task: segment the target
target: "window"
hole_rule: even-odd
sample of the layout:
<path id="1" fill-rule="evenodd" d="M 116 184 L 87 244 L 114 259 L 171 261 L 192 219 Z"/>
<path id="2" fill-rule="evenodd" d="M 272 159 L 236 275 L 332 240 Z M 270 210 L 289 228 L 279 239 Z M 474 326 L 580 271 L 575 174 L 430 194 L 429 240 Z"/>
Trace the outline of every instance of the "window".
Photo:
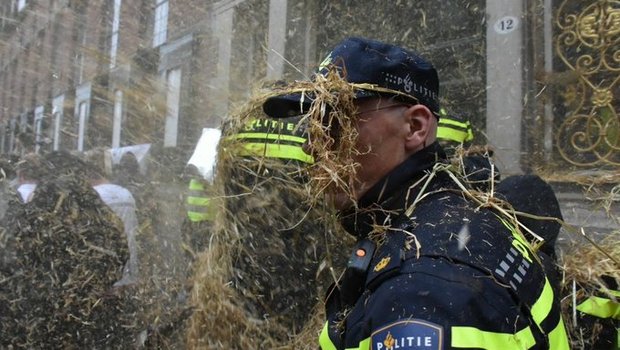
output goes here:
<path id="1" fill-rule="evenodd" d="M 116 66 L 116 62 L 119 38 L 120 18 L 121 0 L 114 0 L 113 16 L 111 25 L 110 40 L 110 68 L 114 68 Z"/>
<path id="2" fill-rule="evenodd" d="M 123 92 L 120 90 L 116 90 L 115 93 L 114 107 L 113 118 L 113 125 L 112 144 L 112 148 L 120 147 L 121 133 L 122 125 L 123 103 Z"/>
<path id="3" fill-rule="evenodd" d="M 59 150 L 60 140 L 60 134 L 62 123 L 62 113 L 60 110 L 56 110 L 53 114 L 54 125 L 53 134 L 53 148 L 54 152 Z"/>
<path id="4" fill-rule="evenodd" d="M 87 23 L 86 10 L 85 6 L 78 6 L 75 10 L 76 20 L 77 24 L 73 26 L 75 42 L 75 51 L 74 62 L 75 68 L 74 75 L 74 79 L 77 84 L 83 83 L 84 79 L 85 53 L 85 49 L 87 41 Z"/>
<path id="5" fill-rule="evenodd" d="M 17 3 L 17 11 L 19 12 L 23 10 L 25 8 L 27 4 L 27 0 L 18 0 Z"/>
<path id="6" fill-rule="evenodd" d="M 155 0 L 156 3 L 155 8 L 154 22 L 153 43 L 153 47 L 158 47 L 166 41 L 167 37 L 168 6 L 168 0 Z"/>
<path id="7" fill-rule="evenodd" d="M 176 146 L 177 142 L 178 123 L 179 115 L 180 91 L 181 83 L 181 69 L 171 69 L 167 75 L 167 109 L 165 125 L 164 144 L 165 147 L 172 147 Z"/>
<path id="8" fill-rule="evenodd" d="M 29 136 L 26 140 L 18 136 L 21 135 L 26 135 L 31 136 L 33 128 L 29 121 L 29 114 L 33 114 L 30 112 L 23 112 L 18 117 L 18 122 L 16 130 L 16 135 L 15 146 L 14 150 L 18 152 L 31 152 L 32 150 L 28 149 L 32 142 Z"/>
<path id="9" fill-rule="evenodd" d="M 86 126 L 88 107 L 87 102 L 83 102 L 79 104 L 78 111 L 78 139 L 77 150 L 81 152 L 84 151 L 84 144 L 85 138 Z"/>
<path id="10" fill-rule="evenodd" d="M 74 114 L 77 120 L 77 150 L 81 152 L 85 150 L 85 147 L 87 135 L 87 127 L 90 111 L 91 89 L 91 83 L 85 83 L 76 89 L 76 98 L 75 109 Z"/>
<path id="11" fill-rule="evenodd" d="M 18 125 L 17 121 L 17 117 L 13 117 L 10 119 L 9 130 L 9 137 L 7 150 L 12 153 L 15 149 L 16 138 Z"/>
<path id="12" fill-rule="evenodd" d="M 43 132 L 44 107 L 42 106 L 35 107 L 34 118 L 35 143 L 35 153 L 39 153 L 41 146 L 44 143 Z"/>
<path id="13" fill-rule="evenodd" d="M 60 95 L 55 97 L 52 103 L 53 107 L 52 106 L 53 122 L 54 124 L 52 137 L 53 143 L 53 150 L 56 151 L 60 149 L 63 121 L 64 97 L 64 95 Z"/>
<path id="14" fill-rule="evenodd" d="M 9 132 L 9 128 L 7 127 L 6 123 L 1 123 L 0 126 L 0 153 L 7 153 L 6 147 L 6 143 L 8 139 L 7 134 Z"/>

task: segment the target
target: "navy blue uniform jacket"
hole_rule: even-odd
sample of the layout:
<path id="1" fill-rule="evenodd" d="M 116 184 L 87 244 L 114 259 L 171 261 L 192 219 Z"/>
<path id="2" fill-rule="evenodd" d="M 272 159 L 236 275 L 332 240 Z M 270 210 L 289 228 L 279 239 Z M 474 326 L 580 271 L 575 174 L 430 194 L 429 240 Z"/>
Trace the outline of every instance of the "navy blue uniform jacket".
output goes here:
<path id="1" fill-rule="evenodd" d="M 445 170 L 431 171 L 437 162 L 443 162 L 445 155 L 436 143 L 414 155 L 394 170 L 359 200 L 357 210 L 342 214 L 342 222 L 345 228 L 360 239 L 360 247 L 368 247 L 370 237 L 378 243 L 363 273 L 350 271 L 355 254 L 344 277 L 329 293 L 326 301 L 327 321 L 320 337 L 321 349 L 371 349 L 384 350 L 465 348 L 470 349 L 568 349 L 568 341 L 561 316 L 558 296 L 545 274 L 538 256 L 533 253 L 510 219 L 474 203 L 461 192 Z M 380 227 L 388 228 L 382 235 Z"/>

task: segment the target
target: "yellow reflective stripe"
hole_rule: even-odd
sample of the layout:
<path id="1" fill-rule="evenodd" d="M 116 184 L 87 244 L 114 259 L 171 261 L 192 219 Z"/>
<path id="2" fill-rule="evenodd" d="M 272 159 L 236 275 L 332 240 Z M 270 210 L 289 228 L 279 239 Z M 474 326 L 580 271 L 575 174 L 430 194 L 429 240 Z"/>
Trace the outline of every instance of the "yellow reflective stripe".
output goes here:
<path id="1" fill-rule="evenodd" d="M 329 322 L 326 322 L 320 334 L 319 339 L 319 344 L 322 350 L 336 350 L 335 346 L 329 337 L 329 333 L 328 328 Z"/>
<path id="2" fill-rule="evenodd" d="M 539 326 L 549 314 L 552 308 L 554 295 L 553 290 L 548 279 L 545 276 L 545 284 L 541 294 L 533 305 L 531 309 L 531 313 L 534 320 Z"/>
<path id="3" fill-rule="evenodd" d="M 555 350 L 570 350 L 569 342 L 564 323 L 561 316 L 557 326 L 550 332 L 548 336 L 549 344 L 549 348 Z"/>
<path id="4" fill-rule="evenodd" d="M 513 247 L 519 251 L 525 259 L 531 263 L 533 262 L 531 255 L 531 249 L 529 244 L 522 234 L 517 230 L 515 226 L 511 224 L 503 218 L 498 215 L 496 216 L 504 225 L 511 233 L 515 239 L 511 243 Z"/>
<path id="5" fill-rule="evenodd" d="M 300 146 L 283 145 L 277 144 L 253 143 L 247 143 L 240 145 L 242 146 L 237 153 L 240 156 L 262 156 L 270 158 L 278 158 L 296 160 L 311 164 L 314 163 L 313 157 L 305 153 Z"/>
<path id="6" fill-rule="evenodd" d="M 457 130 L 445 127 L 438 126 L 437 133 L 436 137 L 439 139 L 448 140 L 458 142 L 463 142 L 468 140 L 467 136 L 469 135 L 464 131 Z"/>
<path id="7" fill-rule="evenodd" d="M 443 124 L 451 125 L 459 127 L 464 129 L 468 129 L 470 127 L 470 123 L 468 122 L 461 122 L 451 119 L 445 118 L 441 118 L 437 124 L 441 126 Z"/>
<path id="8" fill-rule="evenodd" d="M 459 142 L 471 141 L 474 137 L 470 122 L 465 122 L 465 123 L 452 120 L 444 120 L 440 119 L 439 122 L 437 132 L 437 137 L 443 139 L 447 139 Z"/>
<path id="9" fill-rule="evenodd" d="M 549 281 L 545 276 L 545 283 L 540 295 L 530 309 L 533 320 L 544 333 L 548 332 L 541 327 L 542 323 L 549 315 L 552 309 L 554 300 L 554 293 Z M 552 331 L 547 334 L 550 344 L 552 344 L 551 349 L 568 349 L 568 340 L 561 315 L 560 316 L 560 323 Z M 518 248 L 527 260 L 530 251 L 524 242 L 523 238 L 515 228 L 502 218 L 499 218 L 502 223 L 511 231 L 515 239 L 512 243 L 515 248 Z"/>
<path id="10" fill-rule="evenodd" d="M 190 220 L 194 222 L 205 221 L 212 221 L 215 219 L 217 207 L 214 204 L 209 198 L 195 198 L 198 199 L 206 199 L 206 202 L 202 201 L 199 203 L 189 203 L 189 207 L 187 209 L 187 215 Z"/>
<path id="11" fill-rule="evenodd" d="M 534 304 L 531 309 L 531 313 L 534 320 L 541 330 L 546 334 L 546 330 L 542 329 L 541 324 L 549 315 L 552 309 L 554 296 L 553 290 L 548 279 L 545 276 L 545 284 L 541 293 L 541 294 Z M 554 329 L 550 332 L 547 335 L 551 349 L 566 350 L 570 349 L 568 338 L 561 314 L 558 323 Z"/>
<path id="12" fill-rule="evenodd" d="M 212 221 L 214 218 L 214 213 L 209 212 L 205 213 L 196 212 L 190 211 L 188 211 L 187 214 L 190 221 L 195 222 L 208 221 Z"/>
<path id="13" fill-rule="evenodd" d="M 210 203 L 210 198 L 200 197 L 196 197 L 191 196 L 187 197 L 187 204 L 191 205 L 202 206 L 208 206 Z"/>
<path id="14" fill-rule="evenodd" d="M 260 139 L 275 140 L 279 140 L 297 142 L 303 144 L 306 140 L 305 138 L 297 136 L 283 134 L 273 133 L 241 133 L 230 136 L 231 139 Z"/>
<path id="15" fill-rule="evenodd" d="M 587 314 L 601 318 L 607 318 L 620 319 L 620 303 L 603 297 L 592 296 L 587 299 L 583 302 L 577 306 L 577 310 Z"/>
<path id="16" fill-rule="evenodd" d="M 441 139 L 446 139 L 458 142 L 472 141 L 474 137 L 471 125 L 468 121 L 466 122 L 460 122 L 455 120 L 440 118 L 438 125 L 437 133 L 437 137 Z M 455 126 L 464 130 L 455 129 L 451 126 Z"/>
<path id="17" fill-rule="evenodd" d="M 199 181 L 192 179 L 191 178 L 189 185 L 189 190 L 196 191 L 201 191 L 205 189 L 204 185 Z"/>
<path id="18" fill-rule="evenodd" d="M 451 328 L 452 337 L 451 346 L 455 348 L 469 348 L 492 349 L 528 349 L 537 344 L 529 326 L 514 334 L 483 331 L 473 327 L 466 327 L 456 326 Z"/>
<path id="19" fill-rule="evenodd" d="M 369 350 L 370 348 L 370 344 L 371 338 L 367 338 L 359 342 L 359 344 L 358 347 L 354 348 L 347 348 L 344 350 Z"/>

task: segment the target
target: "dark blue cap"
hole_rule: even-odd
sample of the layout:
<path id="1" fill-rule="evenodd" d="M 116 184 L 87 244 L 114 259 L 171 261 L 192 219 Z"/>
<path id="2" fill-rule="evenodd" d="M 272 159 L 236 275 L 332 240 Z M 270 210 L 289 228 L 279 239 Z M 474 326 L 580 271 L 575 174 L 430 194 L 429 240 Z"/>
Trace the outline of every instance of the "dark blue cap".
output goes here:
<path id="1" fill-rule="evenodd" d="M 348 38 L 338 44 L 319 66 L 318 74 L 326 75 L 331 67 L 336 67 L 343 78 L 348 82 L 359 87 L 355 97 L 360 98 L 381 95 L 392 95 L 401 99 L 419 103 L 428 107 L 435 115 L 439 116 L 439 82 L 437 73 L 432 64 L 416 54 L 401 47 L 363 38 Z M 311 105 L 312 95 L 306 95 L 302 102 L 300 93 L 275 96 L 267 99 L 263 106 L 265 113 L 274 118 L 280 118 L 305 113 Z"/>

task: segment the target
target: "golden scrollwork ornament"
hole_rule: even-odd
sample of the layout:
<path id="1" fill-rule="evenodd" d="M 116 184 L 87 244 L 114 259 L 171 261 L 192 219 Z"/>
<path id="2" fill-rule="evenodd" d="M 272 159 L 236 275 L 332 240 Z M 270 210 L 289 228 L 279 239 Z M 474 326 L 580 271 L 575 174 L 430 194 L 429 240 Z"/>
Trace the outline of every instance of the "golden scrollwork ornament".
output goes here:
<path id="1" fill-rule="evenodd" d="M 566 113 L 556 134 L 556 145 L 563 159 L 574 165 L 581 167 L 591 167 L 603 165 L 620 166 L 620 122 L 618 116 L 620 81 L 620 1 L 605 0 L 593 1 L 564 0 L 557 10 L 556 25 L 559 33 L 555 39 L 556 54 L 566 67 L 578 75 L 578 83 L 564 91 Z M 581 90 L 580 95 L 574 92 Z"/>

